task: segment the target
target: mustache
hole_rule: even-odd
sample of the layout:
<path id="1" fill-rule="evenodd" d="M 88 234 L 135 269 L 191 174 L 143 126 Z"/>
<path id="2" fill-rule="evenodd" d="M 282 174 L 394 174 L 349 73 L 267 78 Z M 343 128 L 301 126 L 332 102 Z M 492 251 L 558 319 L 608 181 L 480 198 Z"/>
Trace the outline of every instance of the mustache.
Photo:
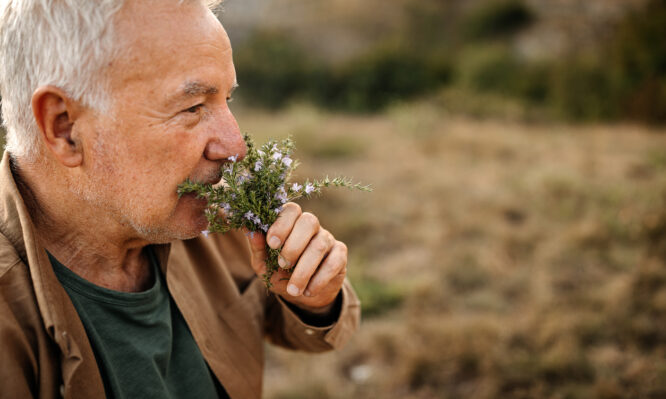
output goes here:
<path id="1" fill-rule="evenodd" d="M 222 178 L 222 173 L 221 168 L 215 168 L 215 169 L 207 171 L 206 172 L 191 176 L 189 179 L 190 181 L 202 184 L 209 184 L 214 185 L 220 182 Z"/>

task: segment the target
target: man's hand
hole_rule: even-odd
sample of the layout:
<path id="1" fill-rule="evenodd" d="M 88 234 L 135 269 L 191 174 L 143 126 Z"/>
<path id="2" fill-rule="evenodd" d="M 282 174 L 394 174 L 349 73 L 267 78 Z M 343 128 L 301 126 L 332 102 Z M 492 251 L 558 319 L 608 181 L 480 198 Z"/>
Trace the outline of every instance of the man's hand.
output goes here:
<path id="1" fill-rule="evenodd" d="M 331 309 L 346 277 L 347 249 L 345 244 L 335 239 L 332 234 L 320 226 L 318 218 L 310 213 L 303 213 L 299 205 L 290 202 L 285 204 L 277 220 L 268 230 L 266 236 L 257 233 L 249 236 L 252 253 L 252 267 L 258 276 L 262 276 L 266 270 L 265 262 L 267 255 L 265 247 L 266 243 L 273 249 L 281 248 L 280 266 L 286 269 L 295 266 L 291 275 L 283 270 L 274 273 L 271 279 L 271 291 L 281 296 L 286 300 L 307 311 L 314 313 L 324 313 Z"/>

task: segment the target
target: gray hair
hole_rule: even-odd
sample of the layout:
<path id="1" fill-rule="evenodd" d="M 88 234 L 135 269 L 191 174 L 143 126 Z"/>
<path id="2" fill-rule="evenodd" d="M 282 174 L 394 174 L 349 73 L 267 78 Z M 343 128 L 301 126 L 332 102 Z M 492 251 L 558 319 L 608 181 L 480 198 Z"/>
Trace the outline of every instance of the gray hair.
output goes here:
<path id="1" fill-rule="evenodd" d="M 2 115 L 6 133 L 6 149 L 12 156 L 34 161 L 38 153 L 39 132 L 33 116 L 31 102 L 32 95 L 37 88 L 44 85 L 53 85 L 63 90 L 71 97 L 103 113 L 109 106 L 105 80 L 100 72 L 116 54 L 113 37 L 113 17 L 123 6 L 124 0 L 0 0 L 0 94 L 2 98 Z M 200 0 L 212 9 L 221 1 Z"/>

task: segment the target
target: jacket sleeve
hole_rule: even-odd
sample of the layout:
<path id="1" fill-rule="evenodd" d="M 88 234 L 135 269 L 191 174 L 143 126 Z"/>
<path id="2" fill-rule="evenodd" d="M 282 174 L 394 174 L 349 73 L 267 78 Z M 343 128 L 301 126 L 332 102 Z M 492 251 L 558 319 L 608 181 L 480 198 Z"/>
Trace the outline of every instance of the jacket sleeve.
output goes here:
<path id="1" fill-rule="evenodd" d="M 346 278 L 340 293 L 341 303 L 337 320 L 327 326 L 317 326 L 306 323 L 283 299 L 275 295 L 271 295 L 267 302 L 265 332 L 270 342 L 283 347 L 311 352 L 320 352 L 341 348 L 359 328 L 360 322 L 360 303 L 349 281 Z"/>

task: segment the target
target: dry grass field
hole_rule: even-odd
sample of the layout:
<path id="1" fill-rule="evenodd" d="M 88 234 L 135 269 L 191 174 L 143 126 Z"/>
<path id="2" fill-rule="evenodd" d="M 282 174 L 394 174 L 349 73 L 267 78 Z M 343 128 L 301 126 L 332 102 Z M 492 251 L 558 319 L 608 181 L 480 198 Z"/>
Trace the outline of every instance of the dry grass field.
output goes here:
<path id="1" fill-rule="evenodd" d="M 267 359 L 265 397 L 271 399 L 328 398 L 666 398 L 666 133 L 636 126 L 581 126 L 530 124 L 501 120 L 481 120 L 448 115 L 429 102 L 393 107 L 384 114 L 373 116 L 335 115 L 298 105 L 278 114 L 235 109 L 241 128 L 259 139 L 294 135 L 302 164 L 298 173 L 304 177 L 343 174 L 374 186 L 373 194 L 337 190 L 302 205 L 320 216 L 323 224 L 350 246 L 349 274 L 363 302 L 364 318 L 361 331 L 342 352 L 310 356 L 272 348 Z"/>

